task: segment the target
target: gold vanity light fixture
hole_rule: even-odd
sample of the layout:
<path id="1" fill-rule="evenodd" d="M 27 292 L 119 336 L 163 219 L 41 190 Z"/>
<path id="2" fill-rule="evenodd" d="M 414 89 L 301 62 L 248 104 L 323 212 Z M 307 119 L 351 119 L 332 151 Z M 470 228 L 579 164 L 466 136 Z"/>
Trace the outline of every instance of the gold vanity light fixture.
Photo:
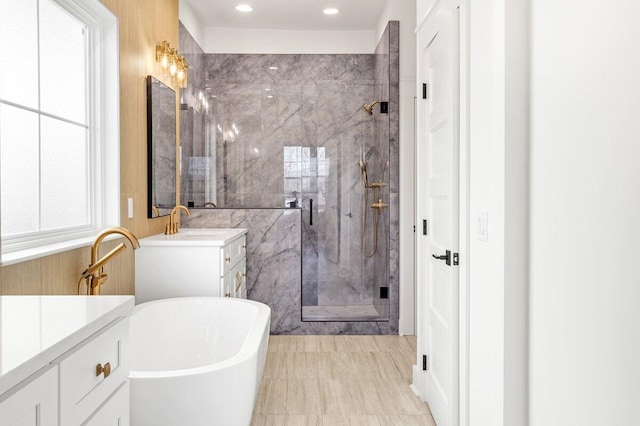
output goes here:
<path id="1" fill-rule="evenodd" d="M 179 211 L 180 210 L 184 210 L 189 217 L 191 214 L 188 208 L 182 205 L 176 205 L 172 210 L 170 214 L 169 220 L 169 224 L 165 228 L 165 235 L 173 235 L 179 232 L 179 227 L 178 222 L 174 220 L 174 215 L 177 211 L 179 217 Z"/>
<path id="2" fill-rule="evenodd" d="M 100 232 L 96 237 L 91 247 L 91 258 L 89 267 L 82 272 L 78 284 L 78 295 L 100 295 L 100 286 L 104 284 L 107 279 L 107 275 L 104 271 L 104 265 L 120 252 L 125 249 L 125 244 L 121 243 L 100 259 L 98 261 L 98 254 L 100 245 L 105 238 L 110 235 L 117 234 L 124 236 L 130 241 L 134 250 L 140 247 L 139 243 L 135 235 L 125 228 L 118 227 L 108 228 Z M 86 290 L 83 291 L 83 279 L 86 285 Z"/>
<path id="3" fill-rule="evenodd" d="M 178 53 L 177 49 L 171 47 L 170 42 L 164 41 L 156 45 L 156 61 L 161 65 L 162 69 L 172 77 L 175 83 L 179 88 L 183 88 L 187 87 L 187 71 L 189 67 L 185 58 Z"/>

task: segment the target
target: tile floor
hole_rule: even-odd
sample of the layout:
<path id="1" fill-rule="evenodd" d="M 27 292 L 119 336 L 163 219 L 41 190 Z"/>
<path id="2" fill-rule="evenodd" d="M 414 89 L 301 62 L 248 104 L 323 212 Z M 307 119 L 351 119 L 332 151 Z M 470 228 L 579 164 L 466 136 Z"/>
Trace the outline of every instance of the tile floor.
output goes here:
<path id="1" fill-rule="evenodd" d="M 385 336 L 271 336 L 264 374 L 251 426 L 361 426 L 435 426 L 428 407 L 417 398 L 409 388 L 411 380 L 411 365 L 415 363 L 415 337 Z"/>

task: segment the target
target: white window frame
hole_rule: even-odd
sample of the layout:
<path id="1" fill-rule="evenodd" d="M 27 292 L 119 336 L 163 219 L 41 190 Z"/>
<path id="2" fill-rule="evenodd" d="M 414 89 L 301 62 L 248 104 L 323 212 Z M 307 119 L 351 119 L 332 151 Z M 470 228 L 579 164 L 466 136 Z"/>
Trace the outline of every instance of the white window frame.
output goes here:
<path id="1" fill-rule="evenodd" d="M 88 26 L 88 80 L 87 89 L 88 103 L 89 147 L 92 166 L 89 185 L 90 225 L 75 229 L 35 232 L 2 241 L 0 235 L 0 267 L 90 245 L 98 231 L 106 227 L 120 225 L 120 123 L 118 18 L 98 0 L 53 0 L 70 13 Z"/>

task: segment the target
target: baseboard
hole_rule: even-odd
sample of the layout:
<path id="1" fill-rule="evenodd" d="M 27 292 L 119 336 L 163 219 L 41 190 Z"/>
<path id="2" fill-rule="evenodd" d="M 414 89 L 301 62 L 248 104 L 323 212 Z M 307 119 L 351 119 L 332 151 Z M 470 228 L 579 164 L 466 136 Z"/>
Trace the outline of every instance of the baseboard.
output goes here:
<path id="1" fill-rule="evenodd" d="M 419 369 L 417 365 L 412 365 L 412 383 L 409 388 L 414 392 L 415 395 L 419 397 L 421 401 L 426 402 L 421 392 L 424 388 L 424 372 Z"/>

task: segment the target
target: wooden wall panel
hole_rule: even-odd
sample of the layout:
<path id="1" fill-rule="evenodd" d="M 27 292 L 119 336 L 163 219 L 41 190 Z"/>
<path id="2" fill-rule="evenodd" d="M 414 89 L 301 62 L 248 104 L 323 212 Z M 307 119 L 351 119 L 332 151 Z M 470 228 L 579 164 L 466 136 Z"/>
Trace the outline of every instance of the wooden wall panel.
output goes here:
<path id="1" fill-rule="evenodd" d="M 166 39 L 173 47 L 178 47 L 178 0 L 101 0 L 119 19 L 120 64 L 121 190 L 121 224 L 140 238 L 164 231 L 168 218 L 147 219 L 147 177 L 146 90 L 146 75 L 152 75 L 175 89 L 170 79 L 163 75 L 155 60 L 155 44 Z M 18 264 L 0 268 L 0 294 L 75 294 L 79 274 L 89 265 L 90 249 L 86 247 Z M 109 279 L 102 289 L 102 294 L 134 294 L 134 256 L 132 250 L 128 248 L 104 267 Z M 127 219 L 127 198 L 134 198 L 134 219 Z M 102 244 L 101 253 L 105 253 L 116 245 L 117 240 Z"/>

